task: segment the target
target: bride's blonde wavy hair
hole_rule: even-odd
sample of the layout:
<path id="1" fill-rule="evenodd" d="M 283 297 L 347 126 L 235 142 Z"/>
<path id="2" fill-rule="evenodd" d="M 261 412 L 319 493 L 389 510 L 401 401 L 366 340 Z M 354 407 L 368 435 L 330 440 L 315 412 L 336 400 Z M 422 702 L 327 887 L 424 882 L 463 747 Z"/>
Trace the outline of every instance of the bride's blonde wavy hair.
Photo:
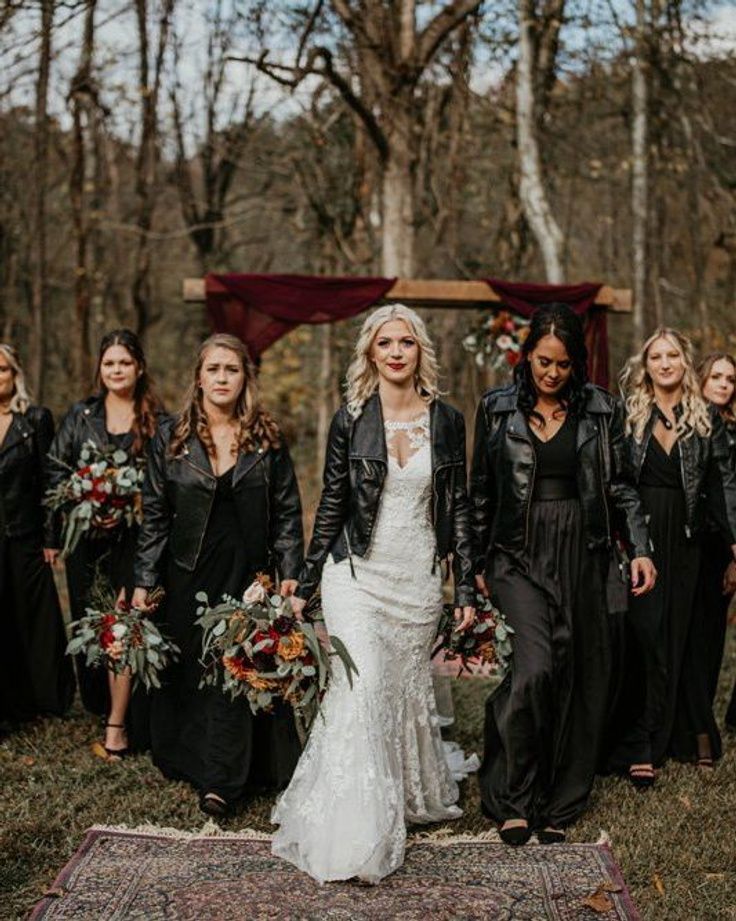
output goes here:
<path id="1" fill-rule="evenodd" d="M 0 352 L 8 363 L 13 373 L 14 387 L 12 398 L 9 405 L 10 411 L 24 414 L 31 403 L 31 397 L 26 382 L 23 368 L 16 350 L 12 345 L 3 342 L 0 346 Z"/>
<path id="2" fill-rule="evenodd" d="M 419 347 L 419 358 L 415 376 L 415 386 L 421 398 L 429 404 L 440 395 L 438 383 L 438 366 L 435 349 L 424 322 L 416 312 L 404 304 L 397 303 L 380 307 L 368 315 L 361 328 L 356 344 L 353 357 L 346 375 L 346 394 L 348 411 L 353 418 L 358 417 L 367 401 L 378 388 L 379 375 L 374 363 L 370 359 L 370 351 L 380 327 L 391 320 L 403 320 L 416 340 Z"/>
<path id="3" fill-rule="evenodd" d="M 209 455 L 214 457 L 216 452 L 203 402 L 201 388 L 199 384 L 200 373 L 208 352 L 218 346 L 233 352 L 238 356 L 245 373 L 245 380 L 235 407 L 235 415 L 239 424 L 233 451 L 234 456 L 243 451 L 252 451 L 261 448 L 265 451 L 270 447 L 279 448 L 281 438 L 279 429 L 274 419 L 262 406 L 258 389 L 256 371 L 244 344 L 240 339 L 229 334 L 217 333 L 205 340 L 200 347 L 192 381 L 184 398 L 184 404 L 170 442 L 169 451 L 170 456 L 177 456 L 192 433 L 196 433 Z"/>
<path id="4" fill-rule="evenodd" d="M 677 435 L 685 439 L 696 433 L 701 436 L 710 435 L 711 425 L 707 404 L 701 394 L 700 384 L 694 365 L 693 348 L 689 339 L 678 331 L 668 327 L 659 327 L 644 343 L 639 352 L 628 360 L 620 375 L 620 386 L 626 409 L 626 434 L 633 434 L 636 441 L 641 442 L 655 402 L 654 388 L 646 366 L 649 350 L 656 340 L 664 338 L 678 350 L 685 368 L 682 384 L 681 414 L 677 422 Z"/>

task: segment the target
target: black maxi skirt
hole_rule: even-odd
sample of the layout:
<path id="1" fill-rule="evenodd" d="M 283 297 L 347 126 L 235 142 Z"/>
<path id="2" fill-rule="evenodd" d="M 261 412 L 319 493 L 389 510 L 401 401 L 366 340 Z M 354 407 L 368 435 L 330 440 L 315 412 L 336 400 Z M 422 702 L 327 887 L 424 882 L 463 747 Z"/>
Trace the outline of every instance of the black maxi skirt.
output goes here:
<path id="1" fill-rule="evenodd" d="M 611 769 L 625 772 L 633 764 L 662 764 L 671 748 L 684 657 L 691 624 L 701 559 L 700 544 L 686 537 L 686 511 L 683 490 L 641 485 L 640 493 L 648 518 L 650 535 L 653 545 L 653 558 L 658 574 L 655 586 L 647 595 L 630 598 L 626 628 L 627 632 L 625 678 L 620 704 L 610 732 L 613 743 L 609 763 Z"/>
<path id="2" fill-rule="evenodd" d="M 708 531 L 701 540 L 702 552 L 701 566 L 695 597 L 695 606 L 686 643 L 670 750 L 672 755 L 680 760 L 691 761 L 701 757 L 720 758 L 722 753 L 721 738 L 713 710 L 724 649 L 730 596 L 724 595 L 722 589 L 723 576 L 732 558 L 730 548 L 720 534 Z"/>
<path id="3" fill-rule="evenodd" d="M 500 822 L 513 818 L 525 818 L 532 827 L 569 825 L 584 809 L 594 780 L 604 722 L 609 701 L 611 649 L 606 600 L 606 580 L 609 564 L 609 553 L 586 549 L 580 503 L 575 499 L 534 502 L 531 506 L 528 549 L 516 556 L 496 550 L 489 575 L 492 598 L 514 629 L 512 665 L 508 676 L 486 703 L 484 760 L 478 775 L 484 812 Z"/>
<path id="4" fill-rule="evenodd" d="M 71 704 L 74 694 L 74 676 L 71 660 L 65 656 L 66 640 L 61 610 L 50 566 L 44 562 L 41 542 L 37 537 L 5 538 L 0 539 L 0 656 L 0 720 L 12 723 L 30 719 L 40 715 L 63 715 Z"/>
<path id="5" fill-rule="evenodd" d="M 243 554 L 243 541 L 230 491 L 230 479 L 227 473 L 218 479 L 218 487 L 195 571 L 187 571 L 170 559 L 168 566 L 162 628 L 183 652 L 179 661 L 171 666 L 164 679 L 164 687 L 153 695 L 151 713 L 151 745 L 154 762 L 167 777 L 188 781 L 201 793 L 212 792 L 232 803 L 252 789 L 281 789 L 288 784 L 302 750 L 290 705 L 280 705 L 273 714 L 253 715 L 244 696 L 233 701 L 218 687 L 199 687 L 202 674 L 201 664 L 202 630 L 195 624 L 198 592 L 206 592 L 211 604 L 219 603 L 223 594 L 240 598 L 256 574 Z"/>

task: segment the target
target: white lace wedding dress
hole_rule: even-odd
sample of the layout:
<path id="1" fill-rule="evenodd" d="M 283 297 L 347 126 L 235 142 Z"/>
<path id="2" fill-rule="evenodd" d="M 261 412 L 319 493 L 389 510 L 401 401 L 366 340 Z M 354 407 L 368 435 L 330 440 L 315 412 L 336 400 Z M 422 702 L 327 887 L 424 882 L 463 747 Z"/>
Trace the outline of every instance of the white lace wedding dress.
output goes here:
<path id="1" fill-rule="evenodd" d="M 407 823 L 438 822 L 459 817 L 457 779 L 478 766 L 475 757 L 465 764 L 455 745 L 451 771 L 440 734 L 431 677 L 429 656 L 442 606 L 440 565 L 434 565 L 435 538 L 430 516 L 432 476 L 428 413 L 411 423 L 385 422 L 389 465 L 370 548 L 365 558 L 353 556 L 354 578 L 348 560 L 325 563 L 322 580 L 323 611 L 328 631 L 342 638 L 359 669 L 352 691 L 338 662 L 323 704 L 324 720 L 317 718 L 292 780 L 273 810 L 272 821 L 281 826 L 274 835 L 272 851 L 320 881 L 358 878 L 374 883 L 398 868 L 403 861 Z M 397 449 L 402 440 L 407 463 L 400 467 Z"/>

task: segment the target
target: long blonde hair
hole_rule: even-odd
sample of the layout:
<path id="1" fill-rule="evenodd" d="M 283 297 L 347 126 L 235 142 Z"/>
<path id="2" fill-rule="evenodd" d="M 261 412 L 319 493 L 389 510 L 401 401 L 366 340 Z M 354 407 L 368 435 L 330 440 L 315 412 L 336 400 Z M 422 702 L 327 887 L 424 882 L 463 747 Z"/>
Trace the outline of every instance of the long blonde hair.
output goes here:
<path id="1" fill-rule="evenodd" d="M 419 345 L 419 358 L 415 378 L 415 385 L 418 393 L 428 404 L 439 396 L 438 367 L 435 349 L 424 322 L 416 312 L 404 304 L 397 303 L 380 307 L 369 314 L 362 325 L 356 344 L 353 357 L 346 375 L 346 392 L 348 413 L 355 419 L 359 416 L 366 402 L 378 388 L 379 378 L 378 372 L 369 355 L 375 336 L 382 325 L 392 320 L 404 320 Z"/>
<path id="2" fill-rule="evenodd" d="M 208 351 L 217 347 L 228 349 L 237 355 L 245 373 L 245 381 L 235 407 L 235 414 L 239 422 L 239 426 L 233 453 L 280 447 L 280 433 L 276 422 L 261 404 L 257 383 L 256 371 L 244 344 L 240 339 L 229 334 L 217 333 L 205 340 L 200 347 L 192 381 L 185 396 L 182 412 L 176 425 L 169 446 L 169 454 L 176 457 L 192 433 L 196 433 L 210 456 L 216 456 L 216 449 L 212 438 L 199 384 L 200 373 Z"/>
<path id="3" fill-rule="evenodd" d="M 699 364 L 697 370 L 702 391 L 711 373 L 714 364 L 719 360 L 723 360 L 729 362 L 736 373 L 736 359 L 732 354 L 722 352 L 708 354 Z M 730 401 L 723 407 L 719 407 L 718 409 L 722 417 L 730 423 L 736 423 L 736 387 Z"/>
<path id="4" fill-rule="evenodd" d="M 30 394 L 25 381 L 25 375 L 18 354 L 13 346 L 5 343 L 0 343 L 0 352 L 5 358 L 13 371 L 14 381 L 14 392 L 9 407 L 11 411 L 23 414 L 32 402 Z"/>
<path id="5" fill-rule="evenodd" d="M 680 353 L 685 369 L 682 384 L 681 414 L 677 422 L 677 433 L 680 438 L 686 439 L 696 432 L 700 436 L 710 435 L 711 425 L 707 404 L 702 395 L 699 381 L 694 367 L 693 348 L 689 339 L 678 331 L 668 327 L 659 327 L 644 343 L 638 353 L 630 358 L 624 367 L 620 376 L 620 386 L 626 409 L 626 434 L 633 434 L 636 441 L 641 442 L 655 403 L 654 387 L 646 368 L 648 352 L 655 341 L 661 338 L 668 340 Z"/>

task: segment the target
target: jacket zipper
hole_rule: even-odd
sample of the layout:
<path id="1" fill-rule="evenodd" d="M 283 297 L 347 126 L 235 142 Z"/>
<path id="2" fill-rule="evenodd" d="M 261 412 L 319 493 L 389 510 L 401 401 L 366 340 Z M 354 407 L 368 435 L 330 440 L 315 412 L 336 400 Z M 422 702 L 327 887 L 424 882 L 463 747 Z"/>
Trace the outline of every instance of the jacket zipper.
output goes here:
<path id="1" fill-rule="evenodd" d="M 686 513 L 685 534 L 688 539 L 691 539 L 692 534 L 690 526 L 687 520 L 687 516 L 689 516 L 687 487 L 684 464 L 683 452 L 678 438 L 678 447 L 680 472 L 685 503 Z"/>
<path id="2" fill-rule="evenodd" d="M 603 503 L 606 516 L 606 526 L 607 540 L 609 547 L 612 543 L 612 539 L 610 518 L 606 493 L 605 473 L 606 469 L 606 463 L 603 451 L 603 440 L 601 428 L 597 428 L 598 435 L 599 453 L 601 462 L 602 490 Z"/>

